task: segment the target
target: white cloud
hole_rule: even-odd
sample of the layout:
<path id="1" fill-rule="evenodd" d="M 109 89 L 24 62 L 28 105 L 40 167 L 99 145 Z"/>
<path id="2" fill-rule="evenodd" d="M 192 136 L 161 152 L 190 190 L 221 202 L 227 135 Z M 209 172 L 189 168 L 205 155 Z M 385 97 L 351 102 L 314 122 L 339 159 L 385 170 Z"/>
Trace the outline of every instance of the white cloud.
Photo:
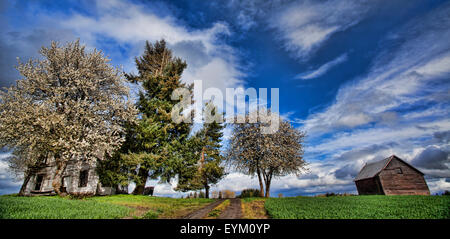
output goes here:
<path id="1" fill-rule="evenodd" d="M 355 148 L 360 148 L 368 145 L 379 144 L 394 142 L 405 142 L 410 139 L 414 140 L 424 136 L 431 137 L 435 131 L 436 132 L 445 131 L 450 129 L 450 122 L 447 120 L 440 120 L 442 121 L 437 121 L 420 124 L 418 124 L 416 128 L 416 125 L 410 125 L 393 129 L 392 128 L 384 127 L 368 129 L 353 130 L 352 132 L 336 133 L 332 138 L 324 140 L 322 143 L 307 148 L 307 150 L 312 153 L 323 152 L 332 152 Z"/>
<path id="2" fill-rule="evenodd" d="M 284 43 L 285 48 L 293 53 L 300 59 L 305 59 L 335 33 L 343 31 L 356 24 L 364 18 L 371 7 L 371 1 L 337 0 L 330 0 L 328 1 L 302 1 L 282 6 L 273 17 L 269 19 L 270 26 L 275 29 L 280 33 L 280 38 Z"/>
<path id="3" fill-rule="evenodd" d="M 450 182 L 445 179 L 446 178 L 441 178 L 441 179 L 430 181 L 427 182 L 427 183 L 429 187 L 431 195 L 432 194 L 441 193 L 444 191 L 450 191 Z"/>
<path id="4" fill-rule="evenodd" d="M 323 75 L 327 72 L 332 68 L 337 65 L 344 62 L 348 59 L 346 52 L 345 54 L 340 55 L 340 56 L 333 60 L 324 64 L 317 69 L 313 71 L 305 73 L 302 73 L 296 76 L 295 79 L 302 79 L 306 80 L 307 79 L 311 79 L 319 77 Z"/>

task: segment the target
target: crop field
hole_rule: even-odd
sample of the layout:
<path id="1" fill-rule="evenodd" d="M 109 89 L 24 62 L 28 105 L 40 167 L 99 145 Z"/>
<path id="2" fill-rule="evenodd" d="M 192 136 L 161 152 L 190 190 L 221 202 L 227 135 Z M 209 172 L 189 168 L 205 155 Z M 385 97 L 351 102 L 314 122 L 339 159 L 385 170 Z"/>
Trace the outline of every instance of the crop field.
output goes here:
<path id="1" fill-rule="evenodd" d="M 376 196 L 349 196 L 319 197 L 272 198 L 266 200 L 265 207 L 270 217 L 278 219 L 450 219 L 450 196 L 384 196 L 378 195 Z"/>
<path id="2" fill-rule="evenodd" d="M 94 197 L 83 199 L 76 199 L 64 198 L 56 196 L 22 197 L 6 195 L 0 197 L 0 219 L 105 219 L 128 218 L 141 218 L 145 219 L 164 218 L 177 218 L 195 210 L 213 201 L 209 199 L 182 199 L 128 195 L 119 195 L 98 197 Z"/>

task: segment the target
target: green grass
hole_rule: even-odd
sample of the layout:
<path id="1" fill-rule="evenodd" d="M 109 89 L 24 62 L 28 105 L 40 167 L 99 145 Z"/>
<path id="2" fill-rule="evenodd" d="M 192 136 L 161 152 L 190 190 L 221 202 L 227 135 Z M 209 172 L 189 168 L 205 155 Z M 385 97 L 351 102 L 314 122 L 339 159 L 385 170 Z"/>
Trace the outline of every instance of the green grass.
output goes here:
<path id="1" fill-rule="evenodd" d="M 122 218 L 129 214 L 132 210 L 124 206 L 109 204 L 87 199 L 83 200 L 70 199 L 53 196 L 29 197 L 7 196 L 0 196 L 0 218 L 3 219 L 109 219 Z"/>
<path id="2" fill-rule="evenodd" d="M 270 217 L 280 219 L 440 219 L 450 219 L 450 196 L 384 196 L 378 195 L 376 196 L 350 196 L 342 197 L 338 196 L 332 197 L 306 197 L 284 198 L 271 198 L 266 200 L 265 207 Z"/>
<path id="3" fill-rule="evenodd" d="M 153 197 L 137 195 L 112 195 L 114 196 L 94 197 L 89 199 L 99 202 L 125 206 L 135 209 L 134 213 L 132 215 L 133 218 L 143 218 L 147 219 L 164 218 L 178 218 L 183 216 L 208 204 L 215 200 L 202 198 L 190 199 L 169 198 L 161 197 Z"/>
<path id="4" fill-rule="evenodd" d="M 268 198 L 260 197 L 244 197 L 246 198 L 241 198 L 241 201 L 244 202 L 249 202 L 258 201 L 265 200 Z"/>
<path id="5" fill-rule="evenodd" d="M 176 218 L 184 215 L 205 205 L 213 201 L 210 199 L 181 199 L 143 196 L 129 195 L 120 195 L 97 197 L 93 197 L 82 199 L 76 199 L 64 198 L 56 196 L 22 197 L 11 195 L 0 196 L 0 219 L 105 219 L 128 218 L 157 219 L 155 218 Z"/>

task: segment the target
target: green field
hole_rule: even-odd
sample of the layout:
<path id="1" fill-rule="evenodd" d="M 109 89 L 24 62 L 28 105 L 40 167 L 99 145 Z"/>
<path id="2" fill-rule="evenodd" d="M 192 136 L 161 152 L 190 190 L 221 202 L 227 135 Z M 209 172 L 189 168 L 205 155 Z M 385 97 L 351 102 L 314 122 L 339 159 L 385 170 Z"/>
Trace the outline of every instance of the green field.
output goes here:
<path id="1" fill-rule="evenodd" d="M 0 196 L 0 218 L 3 219 L 99 219 L 122 218 L 128 215 L 133 209 L 123 206 L 99 202 L 95 200 L 74 200 L 58 197 L 28 197 L 6 196 Z"/>
<path id="2" fill-rule="evenodd" d="M 94 197 L 83 199 L 73 199 L 54 196 L 26 197 L 11 196 L 0 196 L 0 219 L 105 219 L 128 218 L 173 218 L 180 217 L 213 201 L 208 199 L 181 199 L 128 195 L 119 195 L 99 197 Z"/>
<path id="3" fill-rule="evenodd" d="M 265 207 L 270 217 L 278 219 L 437 219 L 441 218 L 446 219 L 450 218 L 450 196 L 384 196 L 378 195 L 376 196 L 349 196 L 319 197 L 272 198 L 266 200 Z"/>
<path id="4" fill-rule="evenodd" d="M 437 218 L 450 219 L 450 196 L 334 196 L 332 197 L 304 197 L 282 198 L 243 198 L 242 203 L 244 218 L 266 218 L 266 210 L 270 218 L 281 219 L 406 219 L 432 219 Z M 78 199 L 64 198 L 56 196 L 26 197 L 10 196 L 0 196 L 0 219 L 10 218 L 15 219 L 103 219 L 126 218 L 180 218 L 212 202 L 212 199 L 182 199 L 129 195 L 119 195 Z"/>

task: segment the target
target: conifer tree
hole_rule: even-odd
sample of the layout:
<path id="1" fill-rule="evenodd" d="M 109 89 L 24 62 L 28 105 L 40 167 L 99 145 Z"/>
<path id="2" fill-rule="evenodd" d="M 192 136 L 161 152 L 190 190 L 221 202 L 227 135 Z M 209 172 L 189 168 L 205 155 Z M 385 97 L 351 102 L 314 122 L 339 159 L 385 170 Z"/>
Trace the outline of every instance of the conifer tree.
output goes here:
<path id="1" fill-rule="evenodd" d="M 141 118 L 137 126 L 130 128 L 124 151 L 128 153 L 121 154 L 125 164 L 129 166 L 131 171 L 136 173 L 132 175 L 132 180 L 137 184 L 133 194 L 142 194 L 144 190 L 145 184 L 149 176 L 154 179 L 159 177 L 160 181 L 168 182 L 177 175 L 180 168 L 183 164 L 183 156 L 182 151 L 191 129 L 191 123 L 176 123 L 172 121 L 171 114 L 172 109 L 178 102 L 171 99 L 172 94 L 175 89 L 182 88 L 188 89 L 192 97 L 192 86 L 181 82 L 181 76 L 187 65 L 184 61 L 179 58 L 173 56 L 171 50 L 167 48 L 165 41 L 161 40 L 153 44 L 146 42 L 145 51 L 141 57 L 135 59 L 138 75 L 126 74 L 127 79 L 131 82 L 141 85 L 143 89 L 139 93 L 139 98 L 137 102 L 137 108 L 139 109 Z"/>
<path id="2" fill-rule="evenodd" d="M 189 149 L 192 153 L 194 158 L 199 157 L 196 167 L 185 167 L 183 172 L 186 174 L 180 174 L 178 185 L 176 189 L 183 191 L 205 189 L 205 197 L 209 199 L 209 193 L 210 185 L 216 184 L 221 179 L 225 176 L 224 167 L 221 165 L 224 158 L 220 153 L 221 141 L 223 134 L 224 125 L 220 122 L 209 120 L 205 121 L 211 123 L 204 123 L 203 128 L 194 135 L 190 140 L 190 144 Z M 217 112 L 216 106 L 208 102 L 205 107 L 205 111 L 212 112 L 211 116 L 214 117 Z"/>

